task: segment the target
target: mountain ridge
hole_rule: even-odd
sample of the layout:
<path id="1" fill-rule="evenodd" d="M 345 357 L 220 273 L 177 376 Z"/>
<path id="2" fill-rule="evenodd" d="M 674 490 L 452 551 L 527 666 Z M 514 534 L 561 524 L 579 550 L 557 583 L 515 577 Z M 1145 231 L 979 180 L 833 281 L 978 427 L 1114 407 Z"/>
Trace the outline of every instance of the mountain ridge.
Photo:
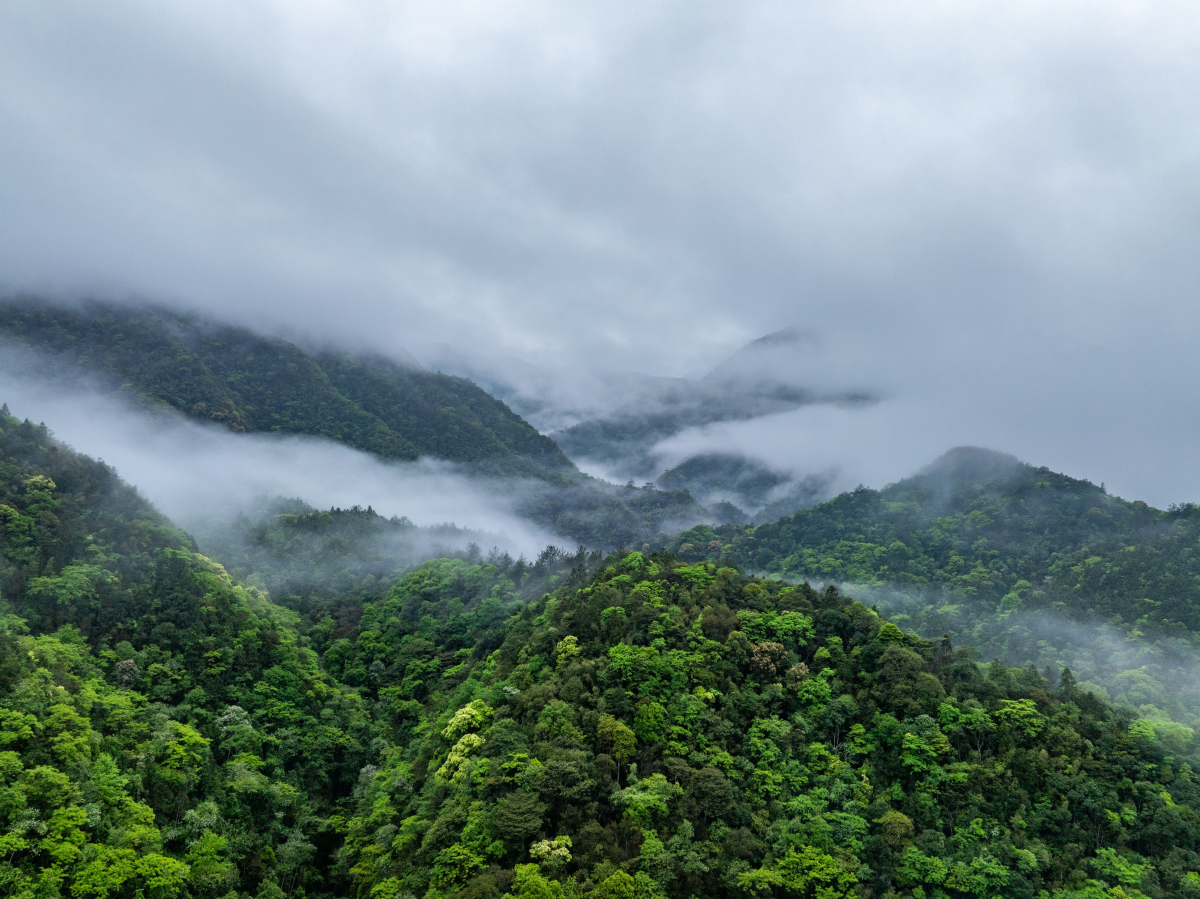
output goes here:
<path id="1" fill-rule="evenodd" d="M 388 459 L 414 460 L 423 454 L 512 473 L 575 472 L 575 468 L 553 441 L 542 435 L 504 405 L 467 380 L 427 372 L 381 358 L 344 356 L 328 352 L 310 353 L 285 340 L 151 306 L 129 307 L 93 302 L 67 308 L 29 299 L 0 302 L 0 335 L 52 357 L 57 378 L 86 373 L 103 376 L 110 386 L 237 432 L 271 431 L 320 435 Z"/>
<path id="2" fill-rule="evenodd" d="M 335 620 L 318 606 L 299 614 L 230 579 L 106 467 L 53 442 L 45 429 L 4 416 L 0 418 L 0 784 L 0 882 L 17 898 L 257 899 L 421 896 L 427 899 L 988 899 L 1192 899 L 1200 889 L 1200 754 L 1194 730 L 1110 705 L 1078 686 L 1072 674 L 977 664 L 948 640 L 922 640 L 838 590 L 760 578 L 662 553 L 561 554 L 526 567 L 505 558 L 432 560 L 358 599 L 361 616 Z"/>
<path id="3" fill-rule="evenodd" d="M 986 655 L 1041 668 L 1069 666 L 1107 696 L 1123 697 L 1147 714 L 1200 723 L 1200 511 L 1190 504 L 1162 510 L 1109 495 L 1102 486 L 1029 465 L 1007 454 L 976 448 L 956 448 L 910 477 L 879 490 L 862 487 L 777 521 L 753 526 L 697 526 L 668 545 L 686 559 L 706 558 L 746 570 L 836 584 L 870 597 L 896 621 L 929 639 L 945 635 Z"/>

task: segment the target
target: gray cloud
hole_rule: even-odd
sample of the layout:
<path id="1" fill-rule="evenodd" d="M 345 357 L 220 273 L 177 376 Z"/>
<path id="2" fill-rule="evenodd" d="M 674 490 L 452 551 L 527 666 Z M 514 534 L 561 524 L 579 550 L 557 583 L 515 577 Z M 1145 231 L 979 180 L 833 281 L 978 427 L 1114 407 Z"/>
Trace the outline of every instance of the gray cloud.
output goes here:
<path id="1" fill-rule="evenodd" d="M 0 398 L 15 416 L 46 423 L 57 438 L 78 451 L 105 461 L 175 522 L 196 534 L 219 530 L 239 513 L 256 511 L 263 497 L 298 498 L 319 509 L 372 506 L 381 516 L 405 516 L 420 527 L 450 523 L 484 532 L 464 536 L 507 551 L 533 556 L 548 545 L 564 543 L 519 517 L 514 508 L 524 496 L 521 482 L 494 483 L 464 475 L 451 464 L 426 459 L 413 463 L 392 463 L 320 438 L 258 434 L 237 435 L 218 427 L 199 424 L 172 411 L 154 412 L 130 407 L 108 393 L 59 384 L 49 387 L 43 377 L 29 377 L 39 363 L 32 354 L 0 343 Z"/>
<path id="2" fill-rule="evenodd" d="M 801 373 L 815 390 L 870 390 L 886 400 L 863 409 L 814 408 L 680 435 L 664 452 L 732 445 L 800 471 L 838 466 L 846 480 L 880 484 L 908 473 L 952 444 L 983 443 L 1159 504 L 1200 498 L 1200 411 L 1196 391 L 1200 117 L 1200 23 L 1186 3 L 933 4 L 608 4 L 591 8 L 541 3 L 91 5 L 15 2 L 0 10 L 0 280 L 9 289 L 148 297 L 310 339 L 383 350 L 442 342 L 564 371 L 614 369 L 697 377 L 746 340 L 791 325 L 822 335 Z"/>

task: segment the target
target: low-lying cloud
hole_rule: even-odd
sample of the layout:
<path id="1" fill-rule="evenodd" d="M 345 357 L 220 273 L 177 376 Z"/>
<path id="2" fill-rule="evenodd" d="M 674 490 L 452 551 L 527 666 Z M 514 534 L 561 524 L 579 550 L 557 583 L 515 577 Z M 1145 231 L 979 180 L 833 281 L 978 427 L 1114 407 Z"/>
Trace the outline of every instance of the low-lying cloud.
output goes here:
<path id="1" fill-rule="evenodd" d="M 1054 676 L 1067 666 L 1084 688 L 1107 700 L 1128 704 L 1150 719 L 1168 717 L 1191 727 L 1200 722 L 1200 650 L 1186 641 L 1169 637 L 1133 636 L 1109 624 L 1083 621 L 1048 609 L 1022 609 L 1000 617 L 992 609 L 978 606 L 971 597 L 909 587 L 871 587 L 846 584 L 843 589 L 860 602 L 877 605 L 881 613 L 906 630 L 916 630 L 922 637 L 935 640 L 949 634 L 955 647 L 971 647 L 983 663 L 998 658 L 1012 667 L 1022 667 L 1032 662 L 1041 672 L 1048 667 Z"/>
<path id="2" fill-rule="evenodd" d="M 466 476 L 450 464 L 426 458 L 413 463 L 387 462 L 330 441 L 314 437 L 232 433 L 220 427 L 200 424 L 171 411 L 148 411 L 131 407 L 103 391 L 69 388 L 29 376 L 39 362 L 28 352 L 0 344 L 0 401 L 7 403 L 13 415 L 45 423 L 57 438 L 77 451 L 105 461 L 169 517 L 186 529 L 208 531 L 240 513 L 254 510 L 264 496 L 296 497 L 317 508 L 369 506 L 385 517 L 402 516 L 421 526 L 452 523 L 486 533 L 469 535 L 507 551 L 532 556 L 551 543 L 563 543 L 519 517 L 512 509 L 521 496 L 521 482 L 500 484 Z"/>

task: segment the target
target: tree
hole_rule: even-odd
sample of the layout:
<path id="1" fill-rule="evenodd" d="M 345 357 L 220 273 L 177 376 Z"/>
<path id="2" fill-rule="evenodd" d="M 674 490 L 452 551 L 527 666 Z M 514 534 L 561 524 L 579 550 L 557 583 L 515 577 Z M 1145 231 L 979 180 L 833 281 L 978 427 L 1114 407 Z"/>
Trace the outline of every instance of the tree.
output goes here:
<path id="1" fill-rule="evenodd" d="M 555 653 L 557 661 L 556 666 L 558 670 L 564 669 L 579 655 L 580 651 L 577 638 L 573 635 L 568 635 L 556 645 Z"/>
<path id="2" fill-rule="evenodd" d="M 750 893 L 770 892 L 799 899 L 840 899 L 851 896 L 858 877 L 844 869 L 830 856 L 811 846 L 789 848 L 785 856 L 769 865 L 737 875 L 738 886 Z"/>
<path id="3" fill-rule="evenodd" d="M 887 811 L 880 820 L 880 824 L 885 840 L 893 849 L 898 851 L 912 838 L 914 831 L 913 823 L 910 818 L 895 809 Z"/>
<path id="4" fill-rule="evenodd" d="M 985 710 L 981 708 L 975 708 L 967 710 L 960 719 L 960 725 L 970 737 L 977 752 L 978 759 L 982 762 L 982 753 L 995 729 L 995 725 Z"/>
<path id="5" fill-rule="evenodd" d="M 608 877 L 597 886 L 595 893 L 597 899 L 638 899 L 636 882 L 634 878 L 625 872 L 619 871 Z"/>
<path id="6" fill-rule="evenodd" d="M 945 884 L 949 888 L 973 895 L 980 899 L 1001 894 L 1001 888 L 1008 885 L 1011 873 L 993 856 L 985 850 L 968 863 L 958 862 L 949 867 Z"/>
<path id="7" fill-rule="evenodd" d="M 534 864 L 517 864 L 514 870 L 514 890 L 512 894 L 505 894 L 512 899 L 563 899 L 563 890 L 560 884 L 541 875 L 538 865 Z"/>
<path id="8" fill-rule="evenodd" d="M 497 831 L 506 839 L 510 839 L 519 843 L 523 849 L 528 838 L 538 832 L 542 825 L 542 817 L 547 808 L 546 804 L 541 802 L 535 792 L 517 791 L 507 795 L 499 802 L 494 820 Z"/>
<path id="9" fill-rule="evenodd" d="M 1038 711 L 1036 705 L 1032 699 L 1020 699 L 1018 700 L 1002 700 L 1000 709 L 994 713 L 996 719 L 1008 725 L 1028 738 L 1032 739 L 1045 727 L 1046 719 Z"/>
<path id="10" fill-rule="evenodd" d="M 601 746 L 608 749 L 609 753 L 618 764 L 617 777 L 618 785 L 620 782 L 620 764 L 630 761 L 635 756 L 637 745 L 637 738 L 633 731 L 622 722 L 610 715 L 601 715 L 597 728 L 597 738 Z"/>
<path id="11" fill-rule="evenodd" d="M 728 812 L 735 799 L 735 791 L 728 779 L 720 770 L 707 765 L 692 775 L 688 791 L 693 801 L 705 820 L 721 817 Z"/>
<path id="12" fill-rule="evenodd" d="M 480 700 L 475 700 L 458 710 L 442 732 L 442 736 L 447 740 L 452 742 L 457 740 L 466 733 L 484 730 L 492 719 L 494 712 L 488 705 Z"/>
<path id="13" fill-rule="evenodd" d="M 762 642 L 754 645 L 751 651 L 750 659 L 752 669 L 764 683 L 777 683 L 782 677 L 787 665 L 787 654 L 783 645 L 777 642 Z"/>
<path id="14" fill-rule="evenodd" d="M 682 793 L 682 789 L 669 781 L 659 772 L 648 778 L 641 780 L 614 794 L 613 800 L 636 824 L 644 829 L 653 827 L 659 819 L 665 818 L 669 811 L 669 803 Z"/>
<path id="15" fill-rule="evenodd" d="M 553 875 L 568 864 L 571 860 L 572 839 L 568 836 L 559 836 L 551 840 L 543 840 L 530 847 L 530 856 L 536 860 L 540 866 L 544 867 Z"/>
<path id="16" fill-rule="evenodd" d="M 1065 697 L 1070 698 L 1074 696 L 1076 692 L 1076 679 L 1073 675 L 1069 667 L 1064 667 L 1059 682 L 1059 692 Z"/>
<path id="17" fill-rule="evenodd" d="M 434 863 L 432 881 L 437 886 L 450 890 L 457 890 L 465 884 L 472 874 L 485 867 L 484 860 L 462 844 L 455 844 L 441 851 L 437 856 Z"/>

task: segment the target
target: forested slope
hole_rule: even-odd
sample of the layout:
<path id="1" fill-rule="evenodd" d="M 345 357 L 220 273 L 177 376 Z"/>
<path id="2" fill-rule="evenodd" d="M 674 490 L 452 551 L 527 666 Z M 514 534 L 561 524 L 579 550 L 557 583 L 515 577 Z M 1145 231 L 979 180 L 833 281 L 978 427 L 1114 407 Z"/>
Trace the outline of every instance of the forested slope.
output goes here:
<path id="1" fill-rule="evenodd" d="M 352 627 L 312 610 L 301 617 L 236 584 L 104 467 L 54 444 L 42 428 L 0 419 L 0 621 L 0 882 L 6 895 L 94 897 L 426 897 L 430 899 L 732 897 L 1167 897 L 1200 895 L 1200 825 L 1195 732 L 1142 718 L 1078 692 L 1067 673 L 1053 689 L 1036 671 L 979 666 L 949 644 L 914 638 L 839 592 L 752 578 L 712 564 L 683 564 L 664 554 L 560 557 L 537 575 L 509 561 L 431 560 L 365 605 Z"/>
<path id="2" fill-rule="evenodd" d="M 1195 648 L 1200 642 L 1200 509 L 1188 505 L 1163 511 L 1108 495 L 1102 487 L 1022 463 L 1010 456 L 968 447 L 950 452 L 920 474 L 878 491 L 861 488 L 785 519 L 755 527 L 697 528 L 683 534 L 672 544 L 684 557 L 720 559 L 722 563 L 785 576 L 880 588 L 876 594 L 902 624 L 932 637 L 946 633 L 991 655 L 1039 665 L 1088 664 L 1088 675 L 1115 696 L 1129 692 L 1133 704 L 1168 709 L 1189 723 L 1200 714 Z M 1187 684 L 1189 690 L 1177 696 L 1171 685 Z M 1070 621 L 1107 627 L 1075 628 Z"/>
<path id="3" fill-rule="evenodd" d="M 289 343 L 158 309 L 95 304 L 66 309 L 32 301 L 0 301 L 0 340 L 38 350 L 42 361 L 30 375 L 69 385 L 85 378 L 152 405 L 165 405 L 197 419 L 218 423 L 234 431 L 307 434 L 335 440 L 390 461 L 430 456 L 460 463 L 462 472 L 477 478 L 480 488 L 505 498 L 518 514 L 569 542 L 609 548 L 625 545 L 661 544 L 679 529 L 706 518 L 709 513 L 686 491 L 643 490 L 599 481 L 580 473 L 553 442 L 468 380 L 401 366 L 388 360 L 323 353 L 311 354 Z"/>
<path id="4" fill-rule="evenodd" d="M 223 896 L 236 886 L 286 879 L 312 862 L 316 848 L 299 837 L 323 797 L 349 789 L 361 764 L 364 708 L 360 697 L 339 687 L 320 671 L 316 654 L 300 646 L 288 613 L 257 592 L 240 588 L 106 467 L 54 444 L 43 429 L 5 417 L 0 420 L 0 761 L 0 814 L 4 831 L 0 878 L 6 896 Z M 275 766 L 264 765 L 262 738 L 249 723 L 264 716 L 274 721 Z"/>
<path id="5" fill-rule="evenodd" d="M 91 374 L 147 400 L 165 404 L 197 419 L 214 421 L 235 431 L 269 431 L 323 436 L 384 458 L 412 460 L 424 455 L 479 465 L 502 474 L 575 470 L 556 444 L 470 381 L 401 366 L 383 359 L 309 353 L 285 341 L 155 308 L 138 308 L 92 303 L 70 309 L 26 300 L 0 302 L 0 336 L 50 355 L 57 371 Z"/>

